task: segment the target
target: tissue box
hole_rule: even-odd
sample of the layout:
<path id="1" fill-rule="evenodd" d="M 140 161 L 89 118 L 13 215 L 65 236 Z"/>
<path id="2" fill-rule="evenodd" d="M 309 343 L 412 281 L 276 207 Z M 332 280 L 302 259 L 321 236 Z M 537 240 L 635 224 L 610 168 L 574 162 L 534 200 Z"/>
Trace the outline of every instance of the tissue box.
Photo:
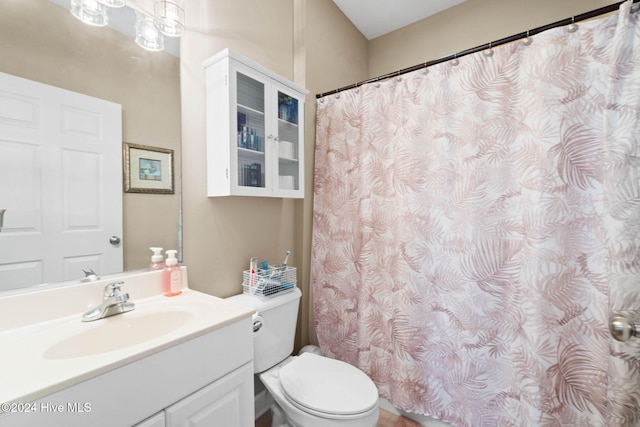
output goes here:
<path id="1" fill-rule="evenodd" d="M 295 181 L 293 176 L 287 175 L 283 175 L 279 176 L 279 188 L 283 189 L 287 189 L 291 190 L 295 189 Z"/>
<path id="2" fill-rule="evenodd" d="M 280 158 L 295 160 L 295 151 L 294 149 L 295 147 L 293 143 L 288 141 L 280 141 L 279 144 L 279 154 L 278 154 Z"/>

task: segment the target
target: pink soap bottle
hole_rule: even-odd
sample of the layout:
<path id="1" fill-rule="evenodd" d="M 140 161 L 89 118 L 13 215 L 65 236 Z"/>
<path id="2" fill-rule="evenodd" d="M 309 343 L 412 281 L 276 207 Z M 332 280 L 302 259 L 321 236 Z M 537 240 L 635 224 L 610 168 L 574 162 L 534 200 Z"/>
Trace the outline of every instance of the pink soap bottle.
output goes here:
<path id="1" fill-rule="evenodd" d="M 166 250 L 167 257 L 163 273 L 163 294 L 166 296 L 175 296 L 182 293 L 182 272 L 178 264 L 176 256 L 177 250 Z"/>

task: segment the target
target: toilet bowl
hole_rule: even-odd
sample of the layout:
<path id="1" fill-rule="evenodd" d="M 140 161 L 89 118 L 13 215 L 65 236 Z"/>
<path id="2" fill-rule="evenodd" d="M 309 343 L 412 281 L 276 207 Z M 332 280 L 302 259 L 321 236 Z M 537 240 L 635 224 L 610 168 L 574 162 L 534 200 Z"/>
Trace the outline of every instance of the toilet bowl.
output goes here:
<path id="1" fill-rule="evenodd" d="M 236 295 L 226 299 L 231 302 L 252 307 L 257 311 L 254 317 L 254 373 L 257 374 L 274 401 L 271 407 L 273 418 L 272 427 L 290 426 L 295 427 L 375 427 L 379 416 L 377 388 L 373 382 L 364 372 L 347 363 L 310 352 L 305 352 L 297 356 L 291 356 L 293 348 L 298 309 L 301 292 L 297 287 L 282 294 L 267 298 L 246 294 Z"/>
<path id="2" fill-rule="evenodd" d="M 298 427 L 371 427 L 376 426 L 379 414 L 377 390 L 374 383 L 360 370 L 344 362 L 309 353 L 290 357 L 282 363 L 260 375 L 260 379 L 273 398 L 278 407 L 273 410 L 273 427 L 284 425 Z M 278 419 L 278 409 L 284 412 L 286 420 Z"/>

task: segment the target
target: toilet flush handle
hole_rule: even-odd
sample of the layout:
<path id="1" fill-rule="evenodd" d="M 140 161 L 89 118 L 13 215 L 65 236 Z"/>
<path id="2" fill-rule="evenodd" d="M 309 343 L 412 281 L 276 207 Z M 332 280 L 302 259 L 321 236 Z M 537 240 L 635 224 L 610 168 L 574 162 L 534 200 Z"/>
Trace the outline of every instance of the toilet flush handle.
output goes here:
<path id="1" fill-rule="evenodd" d="M 255 333 L 257 332 L 262 328 L 264 319 L 260 315 L 256 314 L 253 317 L 253 332 Z"/>

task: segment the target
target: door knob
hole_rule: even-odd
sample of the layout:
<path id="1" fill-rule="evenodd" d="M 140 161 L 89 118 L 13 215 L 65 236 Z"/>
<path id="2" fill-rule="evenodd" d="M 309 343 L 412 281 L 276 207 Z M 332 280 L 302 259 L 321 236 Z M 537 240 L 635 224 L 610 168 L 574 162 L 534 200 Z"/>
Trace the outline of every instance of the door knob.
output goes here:
<path id="1" fill-rule="evenodd" d="M 121 240 L 118 236 L 111 236 L 110 240 L 109 238 L 109 243 L 115 246 L 119 244 L 120 244 Z"/>
<path id="2" fill-rule="evenodd" d="M 619 341 L 624 342 L 628 341 L 632 336 L 637 336 L 636 326 L 625 317 L 620 315 L 612 315 L 609 320 L 609 326 L 610 332 L 614 339 Z"/>

